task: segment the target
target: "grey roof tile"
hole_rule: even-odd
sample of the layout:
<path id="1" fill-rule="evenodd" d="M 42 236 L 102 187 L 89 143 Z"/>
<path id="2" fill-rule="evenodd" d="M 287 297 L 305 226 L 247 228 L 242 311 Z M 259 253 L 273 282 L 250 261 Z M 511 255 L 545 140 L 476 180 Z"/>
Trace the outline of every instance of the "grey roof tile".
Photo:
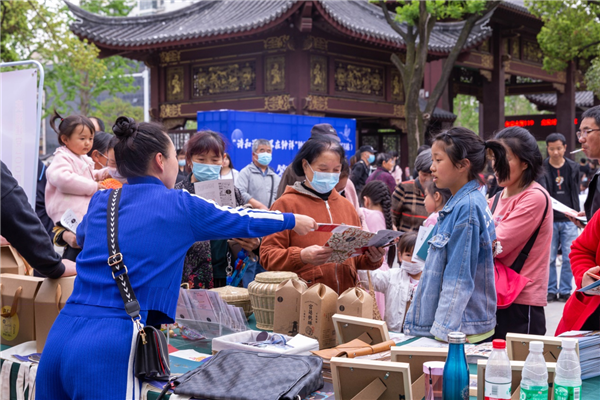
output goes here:
<path id="1" fill-rule="evenodd" d="M 452 121 L 456 120 L 457 116 L 451 112 L 437 107 L 435 107 L 431 117 L 434 119 L 439 120 L 448 121 Z M 427 105 L 427 101 L 423 98 L 419 98 L 419 107 L 422 113 L 424 112 Z"/>
<path id="2" fill-rule="evenodd" d="M 92 14 L 68 2 L 66 4 L 78 20 L 70 26 L 73 32 L 98 44 L 117 47 L 132 47 L 144 45 L 156 45 L 196 38 L 214 37 L 240 32 L 249 32 L 269 24 L 298 4 L 298 0 L 201 0 L 185 8 L 168 13 L 135 17 L 108 17 Z M 381 9 L 365 0 L 321 0 L 317 2 L 336 23 L 349 30 L 355 35 L 368 40 L 376 40 L 397 48 L 403 47 L 403 40 L 386 22 Z M 463 25 L 462 21 L 451 23 L 438 23 L 432 32 L 429 45 L 430 51 L 443 54 L 450 53 Z M 487 26 L 491 13 L 480 19 L 471 33 L 465 47 L 469 48 L 477 45 L 490 36 L 493 31 Z"/>
<path id="3" fill-rule="evenodd" d="M 526 98 L 533 103 L 542 105 L 546 106 L 555 107 L 557 102 L 557 97 L 556 93 L 545 93 L 543 94 L 527 95 Z M 594 95 L 592 91 L 578 91 L 575 96 L 576 107 L 592 107 L 594 104 Z"/>

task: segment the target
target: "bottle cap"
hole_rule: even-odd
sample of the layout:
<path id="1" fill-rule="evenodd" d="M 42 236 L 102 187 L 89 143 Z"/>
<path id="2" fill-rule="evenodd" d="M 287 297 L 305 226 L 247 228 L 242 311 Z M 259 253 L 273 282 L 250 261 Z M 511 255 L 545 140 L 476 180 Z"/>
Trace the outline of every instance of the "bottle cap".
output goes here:
<path id="1" fill-rule="evenodd" d="M 531 351 L 542 352 L 544 347 L 544 343 L 540 341 L 531 341 L 529 345 L 529 350 Z"/>
<path id="2" fill-rule="evenodd" d="M 563 338 L 561 342 L 562 342 L 562 348 L 565 349 L 575 349 L 578 341 L 576 339 L 568 338 Z"/>
<path id="3" fill-rule="evenodd" d="M 466 336 L 464 333 L 460 332 L 452 332 L 448 334 L 448 343 L 453 344 L 461 344 L 466 343 Z"/>
<path id="4" fill-rule="evenodd" d="M 506 347 L 506 341 L 501 339 L 496 339 L 492 342 L 494 350 L 495 349 L 505 349 Z"/>

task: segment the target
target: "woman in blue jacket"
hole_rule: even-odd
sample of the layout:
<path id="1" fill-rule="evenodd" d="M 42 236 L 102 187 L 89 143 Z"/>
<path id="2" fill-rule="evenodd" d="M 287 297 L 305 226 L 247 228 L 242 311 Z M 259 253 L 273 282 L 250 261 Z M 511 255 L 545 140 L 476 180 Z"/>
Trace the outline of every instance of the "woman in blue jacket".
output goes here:
<path id="1" fill-rule="evenodd" d="M 177 177 L 178 163 L 175 149 L 168 135 L 157 124 L 137 123 L 132 118 L 120 117 L 112 129 L 120 142 L 114 147 L 118 172 L 129 180 L 121 192 L 118 216 L 118 241 L 134 292 L 140 305 L 142 322 L 148 326 L 174 322 L 184 257 L 189 247 L 197 241 L 235 237 L 258 237 L 288 229 L 304 234 L 317 227 L 314 219 L 300 215 L 222 207 L 184 191 L 173 189 Z M 93 196 L 87 212 L 77 230 L 77 242 L 83 249 L 77 260 L 77 276 L 72 294 L 50 331 L 38 370 L 36 389 L 37 399 L 139 399 L 141 384 L 134 376 L 134 346 L 138 333 L 131 319 L 125 311 L 123 302 L 107 261 L 109 256 L 107 237 L 107 204 L 112 191 L 100 191 Z"/>

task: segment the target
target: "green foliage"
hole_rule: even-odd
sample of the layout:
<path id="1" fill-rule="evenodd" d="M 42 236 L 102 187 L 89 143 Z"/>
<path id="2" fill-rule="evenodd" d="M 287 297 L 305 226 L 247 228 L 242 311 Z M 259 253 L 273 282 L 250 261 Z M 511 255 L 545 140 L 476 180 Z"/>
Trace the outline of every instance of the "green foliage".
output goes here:
<path id="1" fill-rule="evenodd" d="M 551 113 L 548 111 L 539 111 L 536 106 L 532 103 L 523 95 L 516 96 L 505 96 L 505 116 L 524 115 L 533 115 L 544 114 Z"/>
<path id="2" fill-rule="evenodd" d="M 537 38 L 544 55 L 544 68 L 549 71 L 557 71 L 564 70 L 570 61 L 580 58 L 584 59 L 598 57 L 600 53 L 600 2 L 596 1 L 570 0 L 562 1 L 527 1 L 526 4 L 531 12 L 542 20 L 544 24 Z"/>
<path id="3" fill-rule="evenodd" d="M 51 104 L 47 104 L 46 116 L 53 107 L 65 115 L 74 112 L 88 114 L 93 107 L 97 106 L 96 97 L 105 91 L 110 95 L 135 91 L 137 87 L 133 86 L 134 78 L 123 76 L 136 71 L 127 60 L 117 56 L 99 59 L 100 51 L 95 45 L 85 40 L 79 40 L 69 29 L 69 24 L 75 21 L 63 2 L 39 2 L 34 0 L 24 1 L 2 1 L 2 61 L 13 61 L 34 58 L 45 66 L 47 98 L 51 100 Z M 80 5 L 89 11 L 105 15 L 124 16 L 131 10 L 131 3 L 127 0 L 83 0 Z"/>
<path id="4" fill-rule="evenodd" d="M 599 99 L 600 97 L 600 58 L 595 58 L 592 62 L 590 67 L 586 73 L 585 78 L 585 82 L 588 90 L 592 90 Z"/>
<path id="5" fill-rule="evenodd" d="M 437 0 L 426 2 L 426 7 L 429 14 L 438 20 L 444 20 L 449 19 L 458 20 L 468 14 L 477 14 L 484 10 L 486 1 L 482 0 L 460 1 L 450 1 Z M 406 23 L 410 25 L 418 25 L 420 16 L 419 7 L 420 1 L 414 0 L 401 3 L 396 9 L 396 21 L 400 23 Z"/>
<path id="6" fill-rule="evenodd" d="M 464 95 L 459 94 L 454 98 L 453 111 L 458 117 L 453 125 L 467 128 L 477 133 L 479 132 L 479 103 L 474 96 Z"/>
<path id="7" fill-rule="evenodd" d="M 112 127 L 116 119 L 121 116 L 125 116 L 133 118 L 137 121 L 144 121 L 143 108 L 139 106 L 134 106 L 130 103 L 119 98 L 115 97 L 104 100 L 97 105 L 97 106 L 91 114 L 92 115 L 101 119 L 105 122 L 105 128 L 107 132 L 112 132 Z"/>

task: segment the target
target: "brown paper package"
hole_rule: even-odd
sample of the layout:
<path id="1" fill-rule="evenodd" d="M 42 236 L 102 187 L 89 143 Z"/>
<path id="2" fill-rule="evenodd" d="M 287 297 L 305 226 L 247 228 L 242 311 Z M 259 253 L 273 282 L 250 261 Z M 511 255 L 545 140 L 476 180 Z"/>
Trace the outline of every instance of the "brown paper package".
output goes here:
<path id="1" fill-rule="evenodd" d="M 0 272 L 4 273 L 22 275 L 28 275 L 29 266 L 17 251 L 16 249 L 9 245 L 0 246 Z"/>
<path id="2" fill-rule="evenodd" d="M 73 290 L 75 276 L 56 279 L 45 279 L 42 284 L 35 299 L 35 323 L 37 352 L 41 353 L 43 349 L 49 332 L 60 311 L 65 305 Z"/>
<path id="3" fill-rule="evenodd" d="M 373 297 L 368 292 L 361 288 L 357 287 L 349 288 L 340 295 L 337 301 L 337 313 L 352 316 L 371 319 L 373 316 Z"/>
<path id="4" fill-rule="evenodd" d="M 337 293 L 326 285 L 319 283 L 314 285 L 302 294 L 301 302 L 300 329 L 299 333 L 306 336 L 316 339 L 319 343 L 319 349 L 330 348 L 336 346 L 336 335 L 332 317 L 336 311 Z"/>
<path id="5" fill-rule="evenodd" d="M 307 289 L 307 285 L 303 282 L 297 279 L 290 279 L 280 283 L 275 292 L 275 302 L 273 331 L 279 333 L 291 336 L 295 336 L 299 332 L 301 300 L 302 295 Z"/>
<path id="6" fill-rule="evenodd" d="M 0 274 L 0 286 L 2 305 L 1 344 L 5 345 L 14 346 L 29 341 L 35 340 L 35 325 L 34 300 L 42 283 L 44 278 L 35 277 L 23 275 L 7 274 Z"/>

